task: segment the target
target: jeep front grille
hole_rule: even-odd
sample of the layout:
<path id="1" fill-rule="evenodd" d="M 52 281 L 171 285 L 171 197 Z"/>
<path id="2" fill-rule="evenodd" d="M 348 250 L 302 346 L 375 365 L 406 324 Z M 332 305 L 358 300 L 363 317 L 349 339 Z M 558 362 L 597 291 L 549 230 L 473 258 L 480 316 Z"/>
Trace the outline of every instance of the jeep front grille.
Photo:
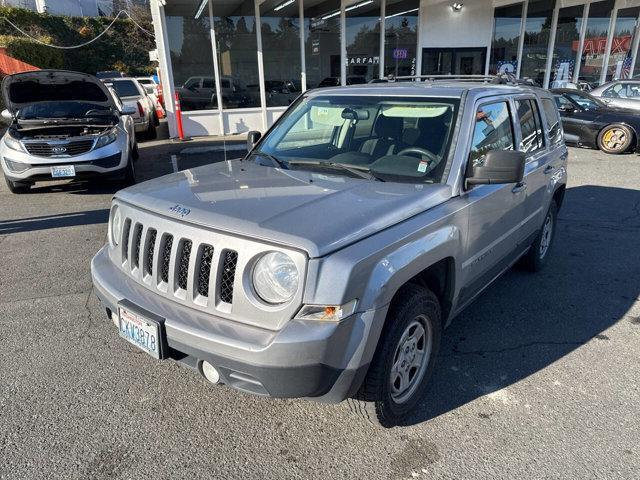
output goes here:
<path id="1" fill-rule="evenodd" d="M 51 157 L 54 156 L 74 156 L 83 154 L 88 152 L 93 148 L 94 140 L 90 139 L 91 140 L 78 140 L 65 143 L 32 142 L 24 142 L 24 146 L 29 154 L 37 156 Z"/>
<path id="2" fill-rule="evenodd" d="M 134 276 L 138 276 L 137 270 L 142 267 L 142 283 L 165 293 L 172 293 L 177 298 L 190 301 L 203 306 L 208 305 L 210 296 L 214 295 L 222 304 L 232 304 L 233 300 L 235 275 L 238 258 L 238 251 L 223 248 L 217 249 L 212 245 L 204 243 L 196 243 L 191 239 L 160 232 L 155 228 L 149 227 L 131 218 L 125 218 L 122 237 L 122 260 L 123 268 Z M 214 293 L 211 289 L 212 285 L 218 286 Z M 221 252 L 216 258 L 215 251 Z"/>

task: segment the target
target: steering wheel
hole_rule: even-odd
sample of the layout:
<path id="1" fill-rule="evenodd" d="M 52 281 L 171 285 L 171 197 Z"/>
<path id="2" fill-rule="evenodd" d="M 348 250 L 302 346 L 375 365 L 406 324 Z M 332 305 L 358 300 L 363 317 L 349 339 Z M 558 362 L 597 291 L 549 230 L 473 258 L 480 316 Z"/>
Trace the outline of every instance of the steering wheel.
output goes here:
<path id="1" fill-rule="evenodd" d="M 423 157 L 427 157 L 429 164 L 435 163 L 433 164 L 438 163 L 439 159 L 434 153 L 427 149 L 420 147 L 415 146 L 411 147 L 405 148 L 395 154 L 400 156 L 403 155 L 419 155 Z"/>

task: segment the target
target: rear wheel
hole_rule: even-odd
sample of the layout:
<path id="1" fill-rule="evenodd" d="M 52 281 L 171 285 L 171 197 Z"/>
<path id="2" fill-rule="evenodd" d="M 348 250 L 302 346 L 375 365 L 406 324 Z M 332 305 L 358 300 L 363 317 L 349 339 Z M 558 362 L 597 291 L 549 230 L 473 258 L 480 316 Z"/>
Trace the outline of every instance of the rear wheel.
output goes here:
<path id="1" fill-rule="evenodd" d="M 32 183 L 28 182 L 23 182 L 13 181 L 9 179 L 5 176 L 5 180 L 8 187 L 11 192 L 15 194 L 20 194 L 29 192 Z"/>
<path id="2" fill-rule="evenodd" d="M 552 200 L 542 226 L 536 238 L 528 251 L 522 259 L 522 265 L 527 269 L 533 272 L 540 271 L 546 263 L 555 233 L 557 216 L 557 205 L 554 199 Z"/>
<path id="3" fill-rule="evenodd" d="M 377 349 L 364 382 L 356 396 L 348 401 L 351 410 L 371 422 L 386 427 L 390 427 L 403 423 L 423 397 L 426 392 L 440 346 L 442 328 L 439 300 L 430 290 L 415 284 L 408 284 L 399 292 L 390 308 Z"/>
<path id="4" fill-rule="evenodd" d="M 149 119 L 148 126 L 145 137 L 148 139 L 155 139 L 157 138 L 157 134 L 156 125 L 152 116 Z"/>
<path id="5" fill-rule="evenodd" d="M 631 146 L 633 139 L 633 133 L 629 127 L 619 124 L 614 124 L 606 127 L 600 132 L 597 139 L 599 148 L 606 153 L 619 154 L 626 152 Z"/>
<path id="6" fill-rule="evenodd" d="M 136 184 L 135 173 L 135 168 L 133 158 L 130 154 L 128 161 L 123 180 L 123 184 L 126 186 L 130 186 Z"/>

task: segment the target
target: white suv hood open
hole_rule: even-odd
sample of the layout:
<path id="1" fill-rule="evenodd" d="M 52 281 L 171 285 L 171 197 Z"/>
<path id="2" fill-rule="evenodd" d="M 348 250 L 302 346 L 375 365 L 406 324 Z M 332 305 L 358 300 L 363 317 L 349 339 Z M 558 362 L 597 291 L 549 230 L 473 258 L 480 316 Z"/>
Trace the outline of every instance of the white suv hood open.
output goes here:
<path id="1" fill-rule="evenodd" d="M 2 92 L 6 107 L 12 114 L 16 114 L 24 106 L 42 102 L 57 101 L 78 101 L 92 103 L 116 109 L 113 98 L 105 85 L 94 76 L 78 72 L 59 70 L 41 70 L 39 71 L 25 72 L 5 77 L 2 83 Z"/>

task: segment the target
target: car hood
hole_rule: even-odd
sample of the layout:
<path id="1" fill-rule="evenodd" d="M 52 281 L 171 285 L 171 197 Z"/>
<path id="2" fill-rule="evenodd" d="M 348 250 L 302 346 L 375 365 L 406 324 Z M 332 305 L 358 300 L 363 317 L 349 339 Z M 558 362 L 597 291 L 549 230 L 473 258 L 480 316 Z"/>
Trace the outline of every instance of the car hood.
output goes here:
<path id="1" fill-rule="evenodd" d="M 301 170 L 285 170 L 262 166 L 249 161 L 233 160 L 175 173 L 136 185 L 118 192 L 116 197 L 135 206 L 166 216 L 218 230 L 302 249 L 311 257 L 323 256 L 444 202 L 451 197 L 451 186 L 439 184 L 411 184 L 374 181 L 330 174 L 322 174 Z"/>
<path id="2" fill-rule="evenodd" d="M 26 105 L 51 101 L 82 101 L 116 109 L 113 99 L 105 85 L 94 76 L 82 73 L 59 70 L 41 70 L 37 71 L 25 72 L 5 77 L 2 82 L 2 93 L 6 107 L 14 114 Z"/>

